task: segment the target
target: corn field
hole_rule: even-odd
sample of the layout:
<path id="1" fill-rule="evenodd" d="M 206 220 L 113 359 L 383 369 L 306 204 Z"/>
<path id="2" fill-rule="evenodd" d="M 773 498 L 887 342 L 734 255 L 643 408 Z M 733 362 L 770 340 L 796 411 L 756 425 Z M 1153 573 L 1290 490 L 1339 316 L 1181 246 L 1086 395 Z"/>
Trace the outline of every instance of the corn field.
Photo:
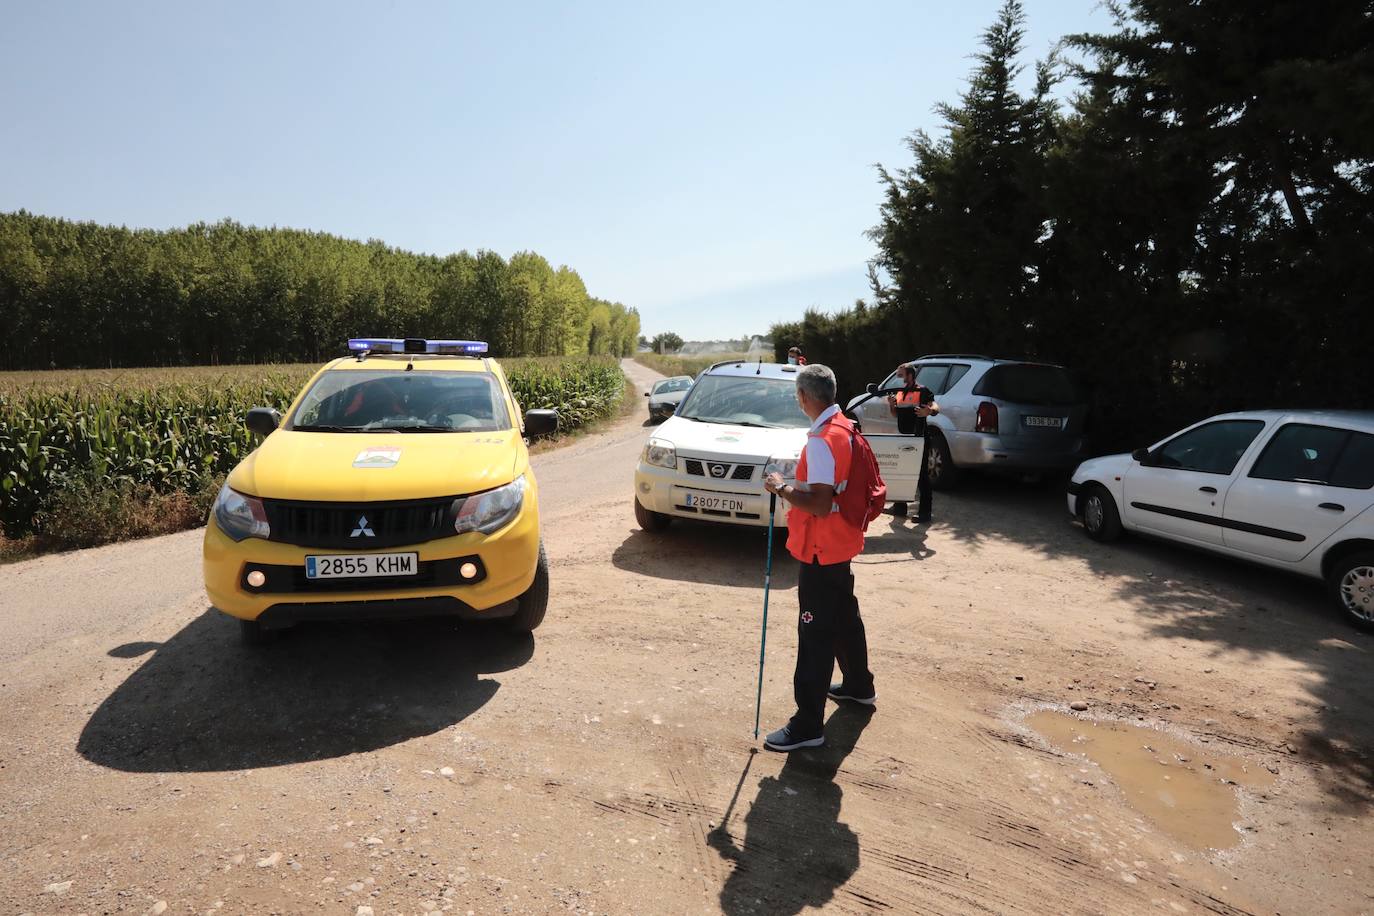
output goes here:
<path id="1" fill-rule="evenodd" d="M 15 539 L 40 529 L 45 503 L 69 484 L 105 486 L 144 485 L 162 492 L 198 492 L 229 472 L 257 444 L 243 421 L 249 407 L 270 406 L 284 411 L 317 367 L 285 365 L 98 371 L 0 373 L 0 533 Z M 624 397 L 625 379 L 614 359 L 556 357 L 503 361 L 513 393 L 523 409 L 554 408 L 560 412 L 560 429 L 567 432 L 616 413 Z"/>

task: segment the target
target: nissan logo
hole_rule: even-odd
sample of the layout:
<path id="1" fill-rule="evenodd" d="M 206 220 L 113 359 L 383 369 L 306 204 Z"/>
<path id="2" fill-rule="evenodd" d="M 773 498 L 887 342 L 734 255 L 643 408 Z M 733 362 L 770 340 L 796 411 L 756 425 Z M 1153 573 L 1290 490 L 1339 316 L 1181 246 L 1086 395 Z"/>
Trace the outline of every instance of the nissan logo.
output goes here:
<path id="1" fill-rule="evenodd" d="M 720 464 L 712 464 L 709 469 L 711 476 L 715 478 L 723 478 L 727 472 L 727 466 Z"/>

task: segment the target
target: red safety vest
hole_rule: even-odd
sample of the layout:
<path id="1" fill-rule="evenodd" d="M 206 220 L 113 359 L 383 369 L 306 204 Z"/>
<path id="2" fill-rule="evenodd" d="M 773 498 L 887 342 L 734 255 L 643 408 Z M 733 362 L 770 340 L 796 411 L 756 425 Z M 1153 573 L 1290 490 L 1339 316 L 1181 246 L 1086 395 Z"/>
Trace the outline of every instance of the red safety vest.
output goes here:
<path id="1" fill-rule="evenodd" d="M 824 516 L 817 516 L 793 506 L 788 513 L 788 551 L 801 562 L 810 563 L 814 560 L 825 566 L 849 561 L 862 551 L 864 540 L 863 530 L 845 521 L 836 506 L 832 505 L 832 511 Z M 850 437 L 853 427 L 851 421 L 838 413 L 816 431 L 808 433 L 808 438 L 821 437 L 830 448 L 835 464 L 835 484 L 837 491 L 843 491 L 848 480 L 851 461 Z M 804 449 L 797 466 L 796 479 L 799 484 L 807 482 L 807 457 Z"/>

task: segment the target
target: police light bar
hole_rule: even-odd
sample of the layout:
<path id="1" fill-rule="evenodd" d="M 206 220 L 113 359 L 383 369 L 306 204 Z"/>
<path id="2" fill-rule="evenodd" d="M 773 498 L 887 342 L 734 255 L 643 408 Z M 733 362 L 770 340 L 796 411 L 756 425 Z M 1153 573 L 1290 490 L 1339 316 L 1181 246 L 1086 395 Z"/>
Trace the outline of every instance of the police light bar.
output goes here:
<path id="1" fill-rule="evenodd" d="M 481 341 L 459 340 L 431 340 L 414 338 L 402 339 L 380 338 L 362 338 L 348 340 L 348 349 L 352 352 L 434 354 L 441 355 L 474 355 L 488 353 L 488 343 Z"/>

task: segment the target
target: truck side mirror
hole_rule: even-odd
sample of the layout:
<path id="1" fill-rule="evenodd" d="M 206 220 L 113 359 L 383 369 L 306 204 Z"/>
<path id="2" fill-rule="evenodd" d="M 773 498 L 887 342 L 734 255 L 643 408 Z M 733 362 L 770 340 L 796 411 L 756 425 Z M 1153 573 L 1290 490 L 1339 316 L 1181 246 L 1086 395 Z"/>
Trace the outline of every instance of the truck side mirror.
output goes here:
<path id="1" fill-rule="evenodd" d="M 267 407 L 256 407 L 249 410 L 246 416 L 246 425 L 250 431 L 264 437 L 276 430 L 279 426 L 281 421 L 281 415 L 276 409 Z"/>
<path id="2" fill-rule="evenodd" d="M 550 409 L 538 409 L 526 411 L 524 422 L 526 437 L 532 439 L 553 435 L 558 431 L 558 414 L 556 410 Z"/>

